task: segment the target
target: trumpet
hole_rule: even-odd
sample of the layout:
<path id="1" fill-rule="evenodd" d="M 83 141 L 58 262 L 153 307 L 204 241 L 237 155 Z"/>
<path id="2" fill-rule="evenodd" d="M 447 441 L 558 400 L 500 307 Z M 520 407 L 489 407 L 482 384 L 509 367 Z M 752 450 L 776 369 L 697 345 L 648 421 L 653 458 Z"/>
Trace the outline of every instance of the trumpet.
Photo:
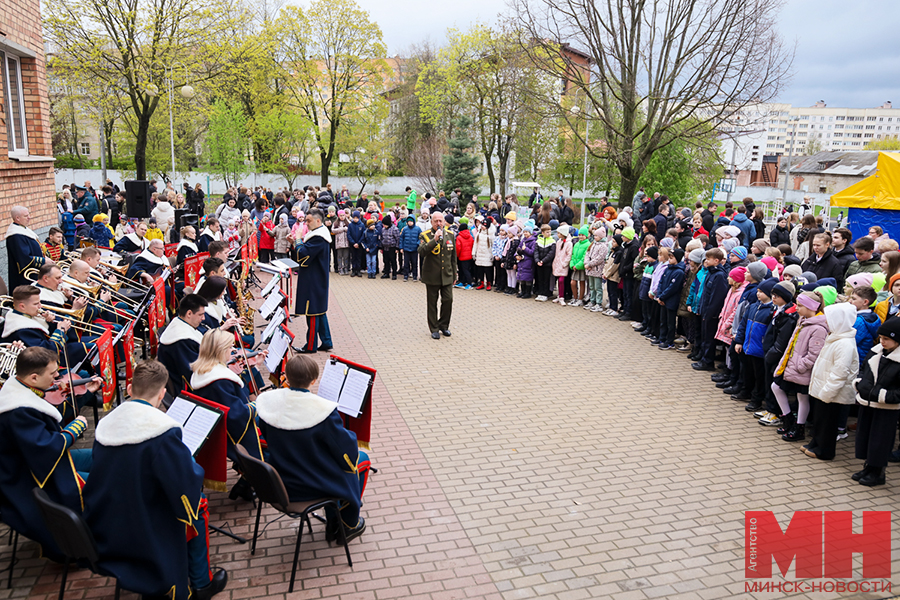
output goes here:
<path id="1" fill-rule="evenodd" d="M 100 266 L 107 268 L 116 272 L 123 277 L 127 272 L 130 266 L 126 265 L 122 265 L 116 266 L 106 262 L 100 261 Z"/>
<path id="2" fill-rule="evenodd" d="M 64 282 L 68 285 L 81 290 L 85 292 L 91 296 L 96 296 L 102 287 L 99 283 L 95 286 L 91 286 L 82 283 L 72 278 L 65 274 L 63 278 Z"/>
<path id="3" fill-rule="evenodd" d="M 65 281 L 75 287 L 75 293 L 86 298 L 90 304 L 98 305 L 103 308 L 109 311 L 118 317 L 131 321 L 135 320 L 134 316 L 120 313 L 116 306 L 103 301 L 99 299 L 98 294 L 103 285 L 88 286 L 66 276 Z M 130 302 L 128 306 L 134 306 Z"/>

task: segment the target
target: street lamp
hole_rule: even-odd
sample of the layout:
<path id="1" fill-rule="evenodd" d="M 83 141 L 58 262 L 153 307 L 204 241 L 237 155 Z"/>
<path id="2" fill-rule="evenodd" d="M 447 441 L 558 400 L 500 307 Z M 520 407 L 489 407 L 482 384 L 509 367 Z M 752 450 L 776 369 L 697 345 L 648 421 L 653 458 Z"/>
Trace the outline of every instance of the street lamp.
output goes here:
<path id="1" fill-rule="evenodd" d="M 582 218 L 584 218 L 584 211 L 586 204 L 586 184 L 588 169 L 588 150 L 590 123 L 589 113 L 590 103 L 585 93 L 585 101 L 586 107 L 584 115 L 586 123 L 585 129 L 584 150 L 583 181 L 581 199 L 581 208 Z M 573 107 L 570 109 L 572 113 L 577 115 L 580 111 L 580 107 L 576 104 L 578 93 L 584 90 L 581 88 L 577 88 L 573 97 Z"/>
<path id="2" fill-rule="evenodd" d="M 158 63 L 151 63 L 151 68 L 155 65 L 163 67 L 164 73 L 164 79 L 168 101 L 170 128 L 171 175 L 173 179 L 176 170 L 175 159 L 174 136 L 173 110 L 174 100 L 174 86 L 173 75 L 175 66 L 169 65 L 162 65 Z M 181 95 L 186 99 L 190 99 L 194 97 L 195 91 L 192 86 L 186 84 L 180 88 Z M 145 86 L 145 93 L 150 96 L 154 97 L 159 94 L 159 88 L 152 82 Z M 181 63 L 177 63 L 181 65 L 185 72 L 185 80 L 187 80 L 187 68 Z"/>
<path id="3" fill-rule="evenodd" d="M 791 164 L 791 161 L 796 134 L 797 124 L 799 120 L 799 117 L 795 116 L 790 118 L 793 123 L 793 128 L 787 156 L 784 182 L 783 186 L 782 199 L 783 205 L 787 206 L 787 199 L 786 195 L 787 191 L 789 173 Z"/>

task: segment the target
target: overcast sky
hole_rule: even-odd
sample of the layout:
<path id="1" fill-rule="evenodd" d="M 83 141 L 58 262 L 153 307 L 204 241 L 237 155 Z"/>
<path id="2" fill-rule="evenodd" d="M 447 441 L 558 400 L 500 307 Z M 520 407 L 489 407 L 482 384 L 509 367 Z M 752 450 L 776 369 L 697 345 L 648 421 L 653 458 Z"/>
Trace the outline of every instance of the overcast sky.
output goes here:
<path id="1" fill-rule="evenodd" d="M 890 99 L 900 109 L 900 46 L 897 42 L 897 25 L 900 21 L 900 2 L 883 0 L 787 0 L 779 21 L 786 43 L 798 43 L 792 82 L 779 99 L 797 106 L 810 106 L 820 99 L 834 107 L 875 107 Z M 475 20 L 494 24 L 498 14 L 506 10 L 506 0 L 356 0 L 381 27 L 391 54 L 403 54 L 411 44 L 429 39 L 436 45 L 444 44 L 447 27 L 464 28 Z"/>

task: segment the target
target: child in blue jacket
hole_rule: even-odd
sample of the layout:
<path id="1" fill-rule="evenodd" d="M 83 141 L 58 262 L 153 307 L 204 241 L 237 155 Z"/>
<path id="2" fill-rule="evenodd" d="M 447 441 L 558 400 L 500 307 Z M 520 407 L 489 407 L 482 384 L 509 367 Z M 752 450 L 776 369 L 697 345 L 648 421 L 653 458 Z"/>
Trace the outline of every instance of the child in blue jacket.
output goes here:
<path id="1" fill-rule="evenodd" d="M 376 229 L 376 219 L 369 219 L 366 224 L 366 229 L 364 233 L 362 245 L 365 251 L 367 273 L 369 279 L 375 279 L 377 268 L 377 256 L 380 245 L 380 236 Z"/>
<path id="2" fill-rule="evenodd" d="M 418 279 L 418 254 L 419 236 L 422 232 L 421 228 L 417 225 L 414 217 L 410 214 L 405 221 L 405 225 L 400 232 L 400 248 L 403 254 L 402 263 L 403 280 L 407 282 L 411 273 L 414 281 Z"/>
<path id="3" fill-rule="evenodd" d="M 351 258 L 351 277 L 359 277 L 365 254 L 365 250 L 363 246 L 363 239 L 366 228 L 364 224 L 360 221 L 360 211 L 353 211 L 351 221 L 348 225 L 347 235 Z"/>
<path id="4" fill-rule="evenodd" d="M 749 399 L 750 403 L 744 408 L 751 413 L 761 409 L 766 394 L 765 385 L 766 380 L 764 339 L 773 317 L 775 308 L 772 299 L 773 291 L 778 281 L 771 277 L 760 282 L 756 291 L 757 301 L 748 306 L 741 318 L 741 324 L 735 337 L 735 351 L 745 356 L 743 394 L 738 394 L 736 399 Z"/>
<path id="5" fill-rule="evenodd" d="M 676 330 L 676 318 L 681 295 L 685 279 L 685 266 L 682 262 L 684 255 L 684 250 L 677 248 L 670 252 L 668 260 L 668 267 L 663 275 L 656 292 L 656 298 L 661 310 L 660 322 L 659 349 L 664 350 L 673 349 Z"/>
<path id="6" fill-rule="evenodd" d="M 94 241 L 98 247 L 110 248 L 110 240 L 114 237 L 107 226 L 102 222 L 102 215 L 95 215 L 93 225 L 90 230 L 90 236 Z"/>

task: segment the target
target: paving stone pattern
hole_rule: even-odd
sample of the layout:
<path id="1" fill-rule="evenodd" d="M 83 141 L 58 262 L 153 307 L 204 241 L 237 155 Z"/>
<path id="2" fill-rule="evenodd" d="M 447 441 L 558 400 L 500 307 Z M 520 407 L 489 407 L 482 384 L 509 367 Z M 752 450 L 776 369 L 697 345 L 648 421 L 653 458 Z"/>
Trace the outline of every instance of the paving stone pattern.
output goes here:
<path id="1" fill-rule="evenodd" d="M 422 598 L 699 599 L 726 598 L 885 598 L 891 594 L 753 594 L 744 592 L 744 510 L 773 510 L 784 528 L 794 510 L 854 510 L 859 532 L 861 510 L 892 510 L 900 477 L 900 468 L 888 467 L 888 485 L 869 490 L 848 479 L 860 465 L 853 457 L 854 434 L 839 443 L 835 462 L 819 462 L 801 455 L 797 445 L 782 441 L 711 384 L 707 373 L 695 373 L 682 353 L 657 351 L 622 322 L 576 308 L 534 302 L 488 292 L 455 290 L 451 338 L 431 340 L 425 320 L 425 287 L 421 283 L 332 276 L 331 322 L 336 354 L 377 368 L 371 459 L 380 472 L 370 478 L 363 505 L 368 531 L 351 545 L 354 567 L 348 567 L 341 547 L 327 547 L 322 526 L 314 526 L 315 540 L 305 535 L 295 593 L 286 594 L 297 524 L 264 509 L 264 522 L 269 523 L 254 557 L 246 547 L 213 533 L 213 564 L 230 569 L 230 585 L 218 598 L 337 598 L 346 599 Z M 61 570 L 35 557 L 34 543 L 21 544 L 13 590 L 0 589 L 0 598 L 56 598 Z M 229 501 L 223 493 L 209 494 L 212 522 L 250 536 L 255 513 L 249 503 Z M 67 599 L 112 598 L 111 581 L 82 571 L 72 574 Z M 6 566 L 10 554 L 4 527 L 0 532 L 0 565 Z M 900 531 L 894 524 L 893 556 L 900 556 Z M 306 324 L 295 321 L 293 329 L 302 336 Z"/>

